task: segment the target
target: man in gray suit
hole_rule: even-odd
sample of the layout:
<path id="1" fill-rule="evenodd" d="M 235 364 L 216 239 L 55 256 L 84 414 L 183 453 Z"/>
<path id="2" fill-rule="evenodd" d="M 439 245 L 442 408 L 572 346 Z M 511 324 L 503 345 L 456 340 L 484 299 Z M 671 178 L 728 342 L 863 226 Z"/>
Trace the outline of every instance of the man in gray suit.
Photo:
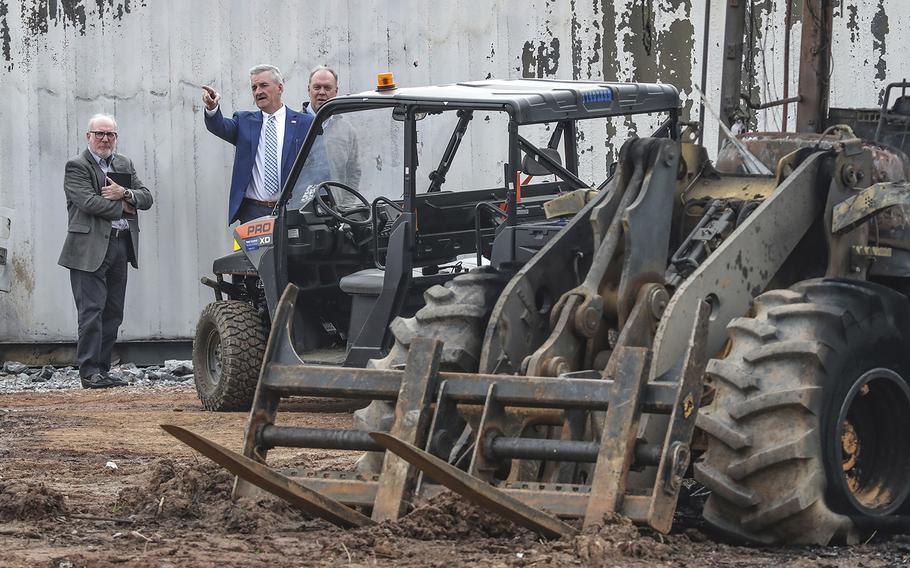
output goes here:
<path id="1" fill-rule="evenodd" d="M 105 388 L 126 385 L 109 374 L 112 351 L 123 316 L 128 262 L 137 268 L 139 232 L 137 209 L 148 210 L 153 204 L 152 195 L 138 177 L 131 160 L 115 152 L 118 134 L 116 122 L 112 116 L 99 114 L 90 118 L 86 135 L 87 149 L 66 163 L 64 185 L 68 215 L 68 232 L 58 263 L 70 269 L 71 284 L 78 315 L 77 357 L 83 388 Z M 117 184 L 107 175 L 113 172 L 126 174 L 130 177 L 129 189 Z"/>
<path id="2" fill-rule="evenodd" d="M 357 134 L 347 117 L 339 114 L 333 116 L 323 123 L 324 134 L 323 141 L 330 171 L 331 180 L 343 183 L 359 191 L 361 175 Z M 309 101 L 303 103 L 303 110 L 314 117 L 323 104 L 338 95 L 338 79 L 336 71 L 326 66 L 317 66 L 311 71 L 308 84 Z M 356 206 L 360 204 L 354 196 L 341 190 L 331 190 L 337 204 L 344 206 Z"/>

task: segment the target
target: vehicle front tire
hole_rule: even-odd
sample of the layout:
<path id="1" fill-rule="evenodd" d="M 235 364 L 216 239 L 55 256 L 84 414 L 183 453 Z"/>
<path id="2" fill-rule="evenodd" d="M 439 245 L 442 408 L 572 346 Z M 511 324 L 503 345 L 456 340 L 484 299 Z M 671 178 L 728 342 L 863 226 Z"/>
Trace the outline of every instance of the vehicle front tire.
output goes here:
<path id="1" fill-rule="evenodd" d="M 198 397 L 207 411 L 238 411 L 249 410 L 255 394 L 267 339 L 266 328 L 259 314 L 252 305 L 242 301 L 228 300 L 212 302 L 205 307 L 200 316 L 196 329 L 193 345 L 194 378 Z"/>
<path id="2" fill-rule="evenodd" d="M 368 368 L 383 369 L 400 368 L 406 361 L 412 339 L 416 337 L 433 338 L 444 341 L 440 359 L 440 371 L 477 372 L 485 327 L 497 298 L 504 285 L 504 278 L 494 270 L 484 267 L 456 277 L 443 285 L 433 286 L 424 293 L 425 305 L 411 318 L 398 317 L 390 324 L 395 341 L 386 357 L 369 361 Z M 354 427 L 363 431 L 389 431 L 393 420 L 394 405 L 388 402 L 376 400 L 367 407 L 354 413 Z M 381 468 L 383 454 L 378 452 L 366 452 L 358 462 L 358 471 L 365 473 L 378 473 Z"/>

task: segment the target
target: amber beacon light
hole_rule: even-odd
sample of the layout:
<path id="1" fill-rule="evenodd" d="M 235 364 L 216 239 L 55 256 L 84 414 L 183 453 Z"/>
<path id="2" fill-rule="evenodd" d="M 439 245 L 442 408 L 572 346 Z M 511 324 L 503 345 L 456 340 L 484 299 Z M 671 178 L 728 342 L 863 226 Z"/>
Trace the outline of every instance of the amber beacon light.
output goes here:
<path id="1" fill-rule="evenodd" d="M 395 84 L 393 74 L 390 72 L 386 72 L 377 74 L 377 91 L 382 91 L 395 89 L 397 88 Z"/>

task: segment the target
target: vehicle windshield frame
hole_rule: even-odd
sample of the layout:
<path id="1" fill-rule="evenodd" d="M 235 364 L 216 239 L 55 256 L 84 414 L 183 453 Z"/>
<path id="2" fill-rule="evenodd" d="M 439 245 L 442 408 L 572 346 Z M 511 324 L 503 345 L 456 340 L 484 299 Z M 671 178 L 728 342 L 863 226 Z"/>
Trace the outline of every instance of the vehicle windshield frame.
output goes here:
<path id="1" fill-rule="evenodd" d="M 441 101 L 391 99 L 354 99 L 346 98 L 329 100 L 318 110 L 314 119 L 314 126 L 309 129 L 278 199 L 278 205 L 281 209 L 285 208 L 317 137 L 323 133 L 322 124 L 332 116 L 386 108 L 404 107 L 406 119 L 402 121 L 405 126 L 405 134 L 402 140 L 402 149 L 406 167 L 411 166 L 408 148 L 408 122 L 416 124 L 414 116 L 424 112 L 430 114 L 463 110 L 479 112 L 505 112 L 511 124 L 515 121 L 512 106 L 507 103 L 491 103 L 487 104 L 471 103 L 449 103 Z"/>

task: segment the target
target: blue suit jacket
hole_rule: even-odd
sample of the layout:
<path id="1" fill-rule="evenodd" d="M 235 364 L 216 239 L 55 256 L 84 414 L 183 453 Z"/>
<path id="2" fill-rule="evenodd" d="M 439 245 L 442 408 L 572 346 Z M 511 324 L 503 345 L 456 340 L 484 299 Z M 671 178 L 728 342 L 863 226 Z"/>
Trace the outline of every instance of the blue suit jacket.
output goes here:
<path id="1" fill-rule="evenodd" d="M 211 117 L 203 111 L 205 123 L 208 131 L 236 146 L 229 200 L 229 224 L 235 220 L 246 190 L 252 180 L 252 172 L 258 147 L 263 120 L 261 111 L 250 112 L 244 111 L 235 112 L 230 119 L 223 117 L 220 107 Z M 281 163 L 281 183 L 283 187 L 313 119 L 309 114 L 297 112 L 286 106 L 286 114 Z"/>

